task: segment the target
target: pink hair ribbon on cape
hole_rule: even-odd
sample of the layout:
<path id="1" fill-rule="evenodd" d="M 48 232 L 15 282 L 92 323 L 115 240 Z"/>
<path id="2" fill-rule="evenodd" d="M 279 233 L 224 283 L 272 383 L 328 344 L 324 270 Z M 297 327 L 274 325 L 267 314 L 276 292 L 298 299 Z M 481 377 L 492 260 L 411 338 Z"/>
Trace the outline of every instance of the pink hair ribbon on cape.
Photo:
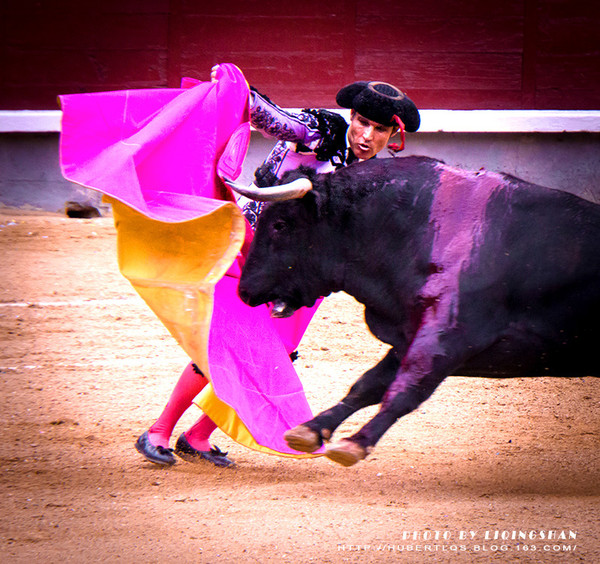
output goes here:
<path id="1" fill-rule="evenodd" d="M 103 193 L 112 206 L 117 232 L 117 252 L 121 272 L 210 381 L 197 398 L 199 406 L 221 429 L 242 445 L 272 454 L 303 457 L 311 456 L 291 450 L 283 439 L 283 432 L 313 417 L 289 355 L 307 326 L 313 311 L 300 311 L 295 323 L 275 324 L 266 306 L 249 308 L 236 296 L 243 250 L 253 234 L 229 190 L 219 177 L 238 178 L 249 145 L 248 85 L 240 70 L 232 64 L 221 64 L 217 83 L 184 79 L 181 89 L 132 90 L 59 96 L 63 113 L 60 146 L 61 169 L 66 179 Z"/>

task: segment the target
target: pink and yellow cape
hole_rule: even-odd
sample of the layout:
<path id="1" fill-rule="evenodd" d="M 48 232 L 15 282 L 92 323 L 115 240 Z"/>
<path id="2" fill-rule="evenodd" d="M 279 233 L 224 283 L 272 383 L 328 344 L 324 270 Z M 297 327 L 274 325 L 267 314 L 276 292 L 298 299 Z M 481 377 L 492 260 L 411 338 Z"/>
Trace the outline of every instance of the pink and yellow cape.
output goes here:
<path id="1" fill-rule="evenodd" d="M 223 63 L 217 83 L 184 79 L 181 89 L 134 90 L 59 96 L 63 113 L 60 152 L 61 169 L 66 179 L 103 193 L 112 206 L 116 226 L 119 269 L 211 383 L 198 395 L 197 404 L 220 428 L 238 442 L 259 451 L 286 456 L 306 456 L 290 449 L 282 438 L 284 431 L 313 417 L 289 354 L 297 345 L 313 312 L 301 311 L 296 317 L 279 324 L 270 318 L 267 306 L 249 308 L 237 297 L 237 288 L 244 251 L 253 234 L 220 177 L 238 178 L 248 147 L 250 132 L 248 120 L 248 85 L 239 68 Z"/>

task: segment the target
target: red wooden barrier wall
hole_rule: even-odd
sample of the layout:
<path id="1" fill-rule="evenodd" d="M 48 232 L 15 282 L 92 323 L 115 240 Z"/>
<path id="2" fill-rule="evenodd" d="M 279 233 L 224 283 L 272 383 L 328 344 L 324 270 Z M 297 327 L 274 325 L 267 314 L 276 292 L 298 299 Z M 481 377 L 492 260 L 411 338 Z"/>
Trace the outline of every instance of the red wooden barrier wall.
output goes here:
<path id="1" fill-rule="evenodd" d="M 600 19 L 600 2 L 581 0 L 506 0 L 494 3 L 470 0 L 222 0 L 8 0 L 0 3 L 0 109 L 55 109 L 57 93 L 177 86 L 182 75 L 207 79 L 212 65 L 217 62 L 233 62 L 243 70 L 250 83 L 282 105 L 292 107 L 335 107 L 334 94 L 340 86 L 357 79 L 377 79 L 392 82 L 405 89 L 421 108 L 476 109 L 600 109 L 600 43 L 596 34 Z"/>

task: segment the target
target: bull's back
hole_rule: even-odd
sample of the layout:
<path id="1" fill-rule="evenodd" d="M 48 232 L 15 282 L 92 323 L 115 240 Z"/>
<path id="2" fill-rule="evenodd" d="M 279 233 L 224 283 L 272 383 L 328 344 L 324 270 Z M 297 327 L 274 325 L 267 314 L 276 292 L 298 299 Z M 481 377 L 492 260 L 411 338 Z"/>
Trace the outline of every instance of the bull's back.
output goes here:
<path id="1" fill-rule="evenodd" d="M 486 206 L 485 227 L 469 268 L 461 278 L 462 294 L 465 298 L 461 313 L 464 323 L 472 324 L 480 307 L 491 320 L 486 326 L 498 332 L 492 345 L 468 361 L 462 368 L 463 373 L 498 376 L 541 375 L 600 375 L 600 366 L 596 361 L 596 351 L 600 336 L 600 206 L 570 194 L 538 186 L 507 176 L 506 183 L 489 200 Z"/>
<path id="2" fill-rule="evenodd" d="M 446 327 L 457 326 L 477 340 L 489 340 L 487 346 L 464 361 L 454 373 L 477 376 L 599 375 L 600 366 L 594 359 L 600 336 L 600 206 L 567 193 L 542 187 L 505 175 L 484 171 L 464 171 L 429 158 L 405 157 L 361 164 L 359 169 L 348 168 L 344 173 L 353 178 L 353 188 L 371 195 L 360 203 L 360 218 L 369 225 L 360 227 L 360 244 L 369 250 L 365 276 L 374 277 L 381 298 L 372 298 L 367 316 L 372 331 L 386 342 L 397 345 L 415 320 L 412 311 L 415 303 L 435 303 L 438 316 L 447 315 Z M 388 314 L 395 311 L 395 328 Z M 454 304 L 459 304 L 456 320 Z"/>

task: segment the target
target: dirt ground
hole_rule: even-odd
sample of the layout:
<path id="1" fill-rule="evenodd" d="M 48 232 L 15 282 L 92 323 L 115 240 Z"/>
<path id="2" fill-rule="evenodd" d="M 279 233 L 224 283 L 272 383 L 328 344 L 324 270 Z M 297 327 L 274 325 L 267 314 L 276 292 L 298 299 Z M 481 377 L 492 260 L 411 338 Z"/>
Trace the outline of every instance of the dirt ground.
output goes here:
<path id="1" fill-rule="evenodd" d="M 241 447 L 217 430 L 213 441 L 238 462 L 234 470 L 180 461 L 168 470 L 146 463 L 132 445 L 159 413 L 188 358 L 117 270 L 113 219 L 79 220 L 56 215 L 0 209 L 1 292 L 0 297 L 0 387 L 2 448 L 0 452 L 0 562 L 189 562 L 194 563 L 483 562 L 600 562 L 600 432 L 598 421 L 600 381 L 594 378 L 509 380 L 449 378 L 426 404 L 393 426 L 366 461 L 346 469 L 324 458 L 299 461 L 260 454 Z M 329 406 L 341 398 L 348 386 L 387 349 L 372 338 L 363 325 L 361 306 L 345 294 L 327 297 L 303 340 L 296 366 L 314 412 Z M 350 433 L 375 412 L 357 413 L 337 435 Z M 193 405 L 175 430 L 175 437 L 196 419 L 200 411 Z"/>

